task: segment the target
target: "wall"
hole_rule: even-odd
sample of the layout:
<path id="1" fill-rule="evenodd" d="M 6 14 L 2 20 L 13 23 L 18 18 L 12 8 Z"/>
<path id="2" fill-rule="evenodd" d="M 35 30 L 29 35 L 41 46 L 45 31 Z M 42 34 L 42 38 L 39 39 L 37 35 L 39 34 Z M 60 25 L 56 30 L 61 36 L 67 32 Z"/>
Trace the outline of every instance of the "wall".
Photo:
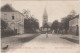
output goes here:
<path id="1" fill-rule="evenodd" d="M 70 21 L 69 22 L 69 31 L 71 34 L 78 35 L 79 31 L 79 29 L 78 31 L 79 27 L 78 22 L 79 18 L 75 18 Z"/>
<path id="2" fill-rule="evenodd" d="M 2 19 L 8 23 L 8 27 L 10 27 L 10 29 L 15 30 L 16 28 L 17 32 L 18 33 L 23 33 L 24 31 L 24 15 L 23 15 L 19 12 L 1 12 L 1 19 Z M 14 19 L 12 19 L 12 16 L 14 16 Z M 19 29 L 19 27 L 20 27 L 20 28 Z M 21 29 L 23 30 L 20 30 Z"/>

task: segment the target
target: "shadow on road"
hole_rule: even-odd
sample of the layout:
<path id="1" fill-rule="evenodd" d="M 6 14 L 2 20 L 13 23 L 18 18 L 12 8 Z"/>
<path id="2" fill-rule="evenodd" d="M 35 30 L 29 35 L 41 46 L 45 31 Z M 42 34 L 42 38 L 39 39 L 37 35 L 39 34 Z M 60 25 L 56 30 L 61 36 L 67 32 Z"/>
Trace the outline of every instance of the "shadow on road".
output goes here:
<path id="1" fill-rule="evenodd" d="M 63 39 L 65 39 L 74 43 L 75 43 L 79 44 L 79 40 L 77 40 L 65 37 L 60 37 Z"/>
<path id="2" fill-rule="evenodd" d="M 19 42 L 23 43 L 28 42 L 37 37 L 38 36 L 40 35 L 38 34 L 34 34 L 36 35 L 31 36 L 18 39 Z"/>
<path id="3" fill-rule="evenodd" d="M 29 36 L 23 37 L 12 37 L 8 38 L 10 37 L 6 38 L 8 39 L 6 42 L 6 39 L 2 41 L 1 46 L 2 44 L 1 48 L 2 48 L 7 45 L 6 44 L 10 45 L 9 46 L 9 47 L 13 47 L 20 46 L 23 44 L 28 42 L 32 40 L 41 34 L 36 33 L 38 34 L 33 34 Z M 6 53 L 8 51 L 1 51 L 2 53 Z M 27 35 L 26 33 L 25 35 Z M 9 39 L 10 39 L 10 40 L 9 41 Z"/>

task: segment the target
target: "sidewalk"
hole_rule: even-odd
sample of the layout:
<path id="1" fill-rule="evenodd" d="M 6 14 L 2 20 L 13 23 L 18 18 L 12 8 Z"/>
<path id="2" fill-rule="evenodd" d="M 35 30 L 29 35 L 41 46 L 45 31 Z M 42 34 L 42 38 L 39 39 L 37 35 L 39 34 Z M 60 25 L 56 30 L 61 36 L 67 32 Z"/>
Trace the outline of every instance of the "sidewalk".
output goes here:
<path id="1" fill-rule="evenodd" d="M 64 35 L 65 37 L 70 38 L 75 40 L 79 40 L 79 36 L 68 34 L 69 35 Z"/>
<path id="2" fill-rule="evenodd" d="M 68 34 L 64 34 L 66 35 L 62 35 L 64 36 L 63 39 L 65 39 L 75 43 L 79 44 L 79 36 Z"/>

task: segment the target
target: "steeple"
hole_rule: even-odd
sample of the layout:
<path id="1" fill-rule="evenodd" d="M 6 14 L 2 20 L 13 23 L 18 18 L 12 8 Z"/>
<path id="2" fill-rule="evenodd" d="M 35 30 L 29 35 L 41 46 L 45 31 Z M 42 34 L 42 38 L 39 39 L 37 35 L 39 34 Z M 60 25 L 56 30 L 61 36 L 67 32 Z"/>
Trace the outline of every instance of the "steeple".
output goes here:
<path id="1" fill-rule="evenodd" d="M 46 8 L 45 7 L 43 16 L 48 16 Z"/>
<path id="2" fill-rule="evenodd" d="M 46 8 L 44 9 L 43 18 L 43 25 L 47 23 L 48 23 L 48 16 Z"/>

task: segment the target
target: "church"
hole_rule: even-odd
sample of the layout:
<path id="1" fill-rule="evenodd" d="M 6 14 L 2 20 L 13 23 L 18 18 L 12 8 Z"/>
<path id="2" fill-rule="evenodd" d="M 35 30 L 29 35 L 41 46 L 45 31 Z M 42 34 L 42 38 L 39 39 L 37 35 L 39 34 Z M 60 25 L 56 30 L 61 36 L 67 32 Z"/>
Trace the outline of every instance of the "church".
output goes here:
<path id="1" fill-rule="evenodd" d="M 50 29 L 51 26 L 49 22 L 48 21 L 48 16 L 46 8 L 44 10 L 43 16 L 43 20 L 41 30 L 42 33 L 46 33 L 50 32 L 51 28 Z"/>
<path id="2" fill-rule="evenodd" d="M 5 5 L 1 8 L 1 19 L 5 21 L 8 25 L 7 29 L 9 30 L 9 29 L 14 31 L 18 34 L 23 34 L 24 32 L 24 18 L 25 16 L 21 13 L 13 8 L 11 8 L 13 7 L 8 4 L 7 4 Z"/>

